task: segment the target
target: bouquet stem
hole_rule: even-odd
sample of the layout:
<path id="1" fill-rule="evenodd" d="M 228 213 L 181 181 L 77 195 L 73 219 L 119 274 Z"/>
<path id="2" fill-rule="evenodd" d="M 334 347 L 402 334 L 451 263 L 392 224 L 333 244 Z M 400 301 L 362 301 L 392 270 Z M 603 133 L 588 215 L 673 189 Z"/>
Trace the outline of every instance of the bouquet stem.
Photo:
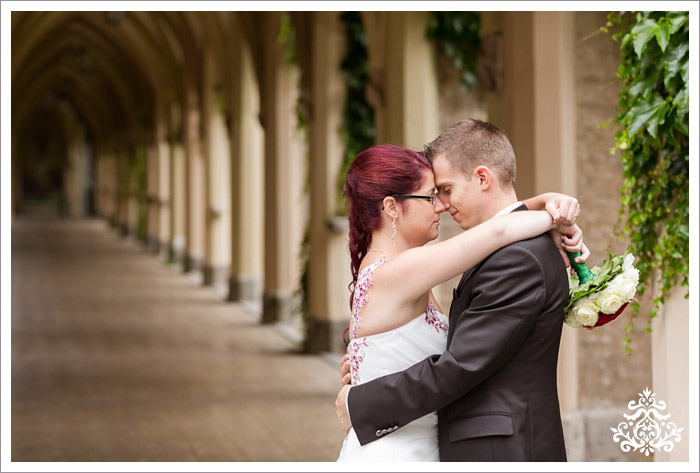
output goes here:
<path id="1" fill-rule="evenodd" d="M 575 258 L 581 255 L 581 252 L 572 253 L 567 251 L 567 255 L 579 279 L 579 284 L 583 284 L 590 280 L 594 279 L 595 275 L 592 273 L 585 263 L 581 263 L 575 262 Z"/>

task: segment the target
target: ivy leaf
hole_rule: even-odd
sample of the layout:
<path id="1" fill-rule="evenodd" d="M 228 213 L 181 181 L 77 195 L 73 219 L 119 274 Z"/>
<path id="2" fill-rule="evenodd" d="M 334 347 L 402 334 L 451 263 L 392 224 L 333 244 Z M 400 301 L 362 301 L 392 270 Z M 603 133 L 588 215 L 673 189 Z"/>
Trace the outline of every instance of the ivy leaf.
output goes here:
<path id="1" fill-rule="evenodd" d="M 685 24 L 688 18 L 687 14 L 679 17 L 670 18 L 670 34 L 673 34 L 677 32 L 683 24 Z"/>
<path id="2" fill-rule="evenodd" d="M 657 74 L 651 73 L 643 77 L 643 80 L 637 82 L 632 85 L 629 90 L 630 97 L 633 101 L 641 94 L 641 99 L 648 100 L 652 92 L 657 80 Z"/>
<path id="3" fill-rule="evenodd" d="M 687 87 L 682 89 L 678 93 L 674 98 L 672 104 L 678 108 L 679 112 L 679 116 L 683 117 L 688 114 L 689 102 L 689 98 L 688 91 Z"/>
<path id="4" fill-rule="evenodd" d="M 659 94 L 655 92 L 652 98 L 651 102 L 641 101 L 630 110 L 628 114 L 631 118 L 628 134 L 629 138 L 633 138 L 643 126 L 646 126 L 647 130 L 652 137 L 656 138 L 657 129 L 659 124 L 663 124 L 668 105 Z"/>
<path id="5" fill-rule="evenodd" d="M 664 77 L 664 85 L 668 90 L 670 82 L 680 69 L 684 58 L 688 52 L 689 47 L 687 42 L 682 42 L 668 49 L 662 58 L 662 62 L 664 63 L 665 72 Z"/>
<path id="6" fill-rule="evenodd" d="M 689 78 L 688 65 L 688 59 L 684 59 L 686 60 L 681 64 L 681 76 L 683 80 L 683 81 L 686 85 L 687 86 Z"/>
<path id="7" fill-rule="evenodd" d="M 655 33 L 656 39 L 659 46 L 662 52 L 665 52 L 667 46 L 669 42 L 670 36 L 670 26 L 668 22 L 663 22 L 658 25 L 658 28 Z"/>
<path id="8" fill-rule="evenodd" d="M 637 56 L 641 58 L 641 56 L 648 42 L 656 33 L 659 27 L 656 21 L 647 18 L 641 21 L 634 26 L 631 31 L 633 38 L 634 50 Z"/>

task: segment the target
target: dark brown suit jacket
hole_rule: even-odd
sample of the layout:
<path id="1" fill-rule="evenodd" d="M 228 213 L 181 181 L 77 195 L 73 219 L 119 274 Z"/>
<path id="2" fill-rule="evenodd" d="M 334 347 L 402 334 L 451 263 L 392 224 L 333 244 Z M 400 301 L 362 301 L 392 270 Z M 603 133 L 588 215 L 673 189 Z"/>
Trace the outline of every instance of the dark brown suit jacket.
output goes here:
<path id="1" fill-rule="evenodd" d="M 405 370 L 352 388 L 347 401 L 353 426 L 362 445 L 381 437 L 432 411 L 438 410 L 440 461 L 567 461 L 558 398 L 556 377 L 558 353 L 564 315 L 563 309 L 568 300 L 568 279 L 562 259 L 547 233 L 534 238 L 514 243 L 497 251 L 464 275 L 455 292 L 450 311 L 450 324 L 446 352 L 435 355 Z"/>

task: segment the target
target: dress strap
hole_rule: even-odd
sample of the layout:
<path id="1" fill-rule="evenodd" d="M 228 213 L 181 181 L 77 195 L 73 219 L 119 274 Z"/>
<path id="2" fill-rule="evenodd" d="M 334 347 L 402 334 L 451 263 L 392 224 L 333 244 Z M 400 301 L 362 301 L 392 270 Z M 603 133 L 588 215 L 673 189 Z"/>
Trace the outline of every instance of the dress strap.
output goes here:
<path id="1" fill-rule="evenodd" d="M 353 295 L 353 307 L 351 317 L 353 321 L 353 338 L 357 338 L 357 329 L 363 326 L 359 313 L 368 303 L 368 297 L 367 293 L 370 288 L 374 286 L 372 281 L 374 272 L 380 265 L 388 261 L 387 256 L 382 256 L 359 272 Z"/>

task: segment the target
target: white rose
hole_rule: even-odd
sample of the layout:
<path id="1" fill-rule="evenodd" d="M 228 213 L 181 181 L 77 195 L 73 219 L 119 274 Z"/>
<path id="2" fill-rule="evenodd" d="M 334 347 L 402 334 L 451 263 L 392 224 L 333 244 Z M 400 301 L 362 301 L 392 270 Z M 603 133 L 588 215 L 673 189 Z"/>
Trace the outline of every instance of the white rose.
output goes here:
<path id="1" fill-rule="evenodd" d="M 639 280 L 639 270 L 632 266 L 630 266 L 622 273 L 623 277 L 631 281 L 635 284 L 635 286 L 638 284 Z"/>
<path id="2" fill-rule="evenodd" d="M 573 313 L 573 311 L 569 311 L 568 315 L 565 318 L 564 322 L 569 326 L 573 328 L 577 328 L 581 326 L 581 323 L 578 321 Z"/>
<path id="3" fill-rule="evenodd" d="M 633 274 L 629 278 L 626 273 L 618 275 L 609 282 L 608 283 L 608 289 L 613 291 L 619 294 L 624 303 L 633 298 L 636 293 L 638 282 L 638 274 Z M 638 271 L 635 268 L 634 271 Z"/>
<path id="4" fill-rule="evenodd" d="M 599 309 L 595 301 L 589 296 L 578 300 L 574 305 L 571 310 L 572 315 L 583 325 L 590 326 L 594 326 L 598 319 L 598 315 Z"/>
<path id="5" fill-rule="evenodd" d="M 596 303 L 600 309 L 600 312 L 607 314 L 614 314 L 628 299 L 623 300 L 623 294 L 617 291 L 615 287 L 608 286 L 605 290 L 599 293 L 596 299 Z"/>
<path id="6" fill-rule="evenodd" d="M 622 264 L 623 271 L 626 271 L 627 269 L 632 267 L 635 258 L 633 254 L 629 253 L 625 257 Z"/>

